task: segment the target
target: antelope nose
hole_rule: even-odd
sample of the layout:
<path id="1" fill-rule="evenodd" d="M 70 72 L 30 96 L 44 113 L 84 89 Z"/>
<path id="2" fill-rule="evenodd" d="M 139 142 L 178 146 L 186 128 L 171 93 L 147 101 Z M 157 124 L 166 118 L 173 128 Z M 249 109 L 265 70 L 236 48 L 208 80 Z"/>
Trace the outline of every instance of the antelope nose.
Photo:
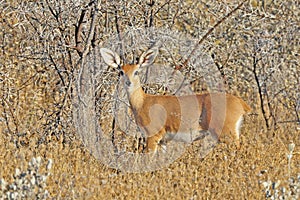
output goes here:
<path id="1" fill-rule="evenodd" d="M 128 80 L 126 81 L 125 82 L 126 86 L 128 86 L 128 88 L 131 84 L 132 83 Z"/>

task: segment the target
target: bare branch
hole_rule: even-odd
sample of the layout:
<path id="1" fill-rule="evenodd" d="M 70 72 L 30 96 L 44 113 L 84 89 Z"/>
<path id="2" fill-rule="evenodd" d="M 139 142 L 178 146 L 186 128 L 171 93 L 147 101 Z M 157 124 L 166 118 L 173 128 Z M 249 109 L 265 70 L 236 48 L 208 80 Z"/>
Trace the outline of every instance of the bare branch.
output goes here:
<path id="1" fill-rule="evenodd" d="M 265 109 L 264 103 L 263 92 L 258 76 L 257 71 L 256 73 L 257 67 L 257 65 L 260 59 L 258 59 L 256 55 L 256 51 L 254 48 L 253 63 L 252 61 L 253 66 L 252 71 L 254 75 L 255 81 L 258 89 L 258 93 L 260 102 L 260 106 L 265 122 L 265 124 L 268 130 L 270 128 L 269 121 L 269 117 L 267 115 L 267 111 Z"/>
<path id="2" fill-rule="evenodd" d="M 82 10 L 77 26 L 76 24 L 75 27 L 75 40 L 76 46 L 73 48 L 76 49 L 78 54 L 81 58 L 84 50 L 83 43 L 82 32 L 84 20 L 85 15 L 87 10 L 85 9 Z"/>
<path id="3" fill-rule="evenodd" d="M 216 27 L 217 27 L 229 17 L 235 12 L 239 9 L 240 9 L 242 5 L 247 1 L 245 0 L 242 2 L 234 9 L 226 15 L 220 20 L 211 28 L 207 31 L 207 32 L 198 42 L 194 47 L 190 54 L 189 55 L 183 63 L 182 65 L 176 66 L 175 70 L 179 70 L 184 67 L 188 67 L 187 66 L 192 56 L 196 51 L 199 47 L 202 42 L 214 31 Z"/>

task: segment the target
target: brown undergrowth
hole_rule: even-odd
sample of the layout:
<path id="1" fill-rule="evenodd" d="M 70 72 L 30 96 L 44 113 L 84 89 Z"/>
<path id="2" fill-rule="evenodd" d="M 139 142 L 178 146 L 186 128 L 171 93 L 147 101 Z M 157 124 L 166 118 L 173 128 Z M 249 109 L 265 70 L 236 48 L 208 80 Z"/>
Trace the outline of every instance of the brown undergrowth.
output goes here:
<path id="1" fill-rule="evenodd" d="M 89 154 L 79 141 L 75 141 L 71 144 L 63 144 L 62 140 L 54 138 L 47 145 L 16 147 L 6 138 L 2 136 L 0 142 L 1 153 L 0 166 L 1 171 L 0 176 L 9 183 L 13 181 L 16 168 L 23 170 L 29 161 L 34 157 L 41 157 L 45 162 L 50 158 L 53 162 L 52 167 L 49 171 L 50 174 L 46 181 L 46 189 L 53 198 L 95 199 L 121 199 L 125 198 L 136 199 L 202 199 L 241 199 L 245 198 L 252 199 L 261 199 L 267 196 L 264 187 L 265 182 L 272 181 L 279 184 L 278 188 L 281 192 L 283 187 L 294 195 L 299 191 L 299 180 L 296 189 L 289 185 L 289 175 L 295 178 L 299 175 L 300 157 L 299 153 L 300 147 L 298 131 L 287 131 L 283 128 L 275 131 L 261 132 L 252 126 L 257 121 L 249 117 L 243 129 L 241 149 L 237 151 L 234 146 L 222 143 L 217 145 L 206 157 L 200 159 L 197 150 L 197 144 L 193 144 L 187 148 L 185 153 L 171 165 L 158 171 L 143 173 L 124 173 L 109 168 Z M 289 151 L 288 146 L 291 142 L 295 143 L 294 153 L 289 171 L 287 155 Z M 39 173 L 46 172 L 46 167 L 42 166 Z"/>

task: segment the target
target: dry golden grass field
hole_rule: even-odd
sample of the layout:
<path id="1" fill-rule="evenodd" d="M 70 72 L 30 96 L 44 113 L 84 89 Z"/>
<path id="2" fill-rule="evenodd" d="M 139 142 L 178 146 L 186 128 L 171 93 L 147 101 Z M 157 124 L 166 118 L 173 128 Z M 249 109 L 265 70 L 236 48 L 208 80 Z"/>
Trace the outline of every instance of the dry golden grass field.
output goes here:
<path id="1" fill-rule="evenodd" d="M 0 0 L 0 184 L 0 199 L 300 199 L 300 45 L 300 1 L 285 1 L 255 0 L 247 1 L 225 19 L 221 20 L 242 2 L 233 0 L 193 1 L 170 0 L 86 1 L 69 0 L 64 2 L 43 0 L 39 1 Z M 242 97 L 253 110 L 245 116 L 241 132 L 241 146 L 238 150 L 233 143 L 219 143 L 204 156 L 200 156 L 202 143 L 198 141 L 186 146 L 183 153 L 169 165 L 147 172 L 130 172 L 110 167 L 95 155 L 84 139 L 86 132 L 93 129 L 93 116 L 102 129 L 102 135 L 116 143 L 116 154 L 122 152 L 123 146 L 139 155 L 140 149 L 133 148 L 139 138 L 123 129 L 121 123 L 113 120 L 116 115 L 123 116 L 125 102 L 115 96 L 123 85 L 118 83 L 118 71 L 101 66 L 101 58 L 97 49 L 104 46 L 119 49 L 112 41 L 125 40 L 128 30 L 148 29 L 171 30 L 163 34 L 176 33 L 176 44 L 170 48 L 166 43 L 157 62 L 167 64 L 168 69 L 174 70 L 182 60 L 179 46 L 185 44 L 182 38 L 195 38 L 191 41 L 192 46 L 184 46 L 181 50 L 190 51 L 212 27 L 212 31 L 198 47 L 212 62 L 210 68 L 220 73 L 225 86 L 224 91 Z M 209 91 L 209 82 L 197 66 L 177 68 L 178 73 L 182 74 L 195 92 Z M 163 94 L 174 93 L 167 83 L 143 84 L 148 93 Z M 133 37 L 131 47 L 137 48 L 131 52 L 134 56 L 147 49 L 148 43 Z M 101 149 L 107 148 L 102 142 L 104 137 L 100 137 L 96 144 Z M 135 122 L 129 120 L 132 131 L 135 126 Z M 88 96 L 80 96 L 78 90 Z M 128 115 L 126 119 L 132 117 L 127 108 Z M 129 48 L 125 42 L 123 49 Z M 92 79 L 85 79 L 89 74 Z M 222 22 L 213 28 L 218 21 Z M 87 110 L 95 111 L 94 115 Z M 129 53 L 124 56 L 130 57 Z"/>

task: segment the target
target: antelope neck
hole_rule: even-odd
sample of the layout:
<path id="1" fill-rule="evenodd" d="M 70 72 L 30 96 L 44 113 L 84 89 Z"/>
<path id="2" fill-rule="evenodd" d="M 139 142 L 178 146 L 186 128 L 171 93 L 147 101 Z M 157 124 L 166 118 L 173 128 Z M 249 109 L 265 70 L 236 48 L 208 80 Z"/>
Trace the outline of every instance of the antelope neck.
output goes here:
<path id="1" fill-rule="evenodd" d="M 135 110 L 136 110 L 140 109 L 143 105 L 144 101 L 144 99 L 146 95 L 141 86 L 139 87 L 130 93 L 128 91 L 128 95 L 131 107 Z"/>

